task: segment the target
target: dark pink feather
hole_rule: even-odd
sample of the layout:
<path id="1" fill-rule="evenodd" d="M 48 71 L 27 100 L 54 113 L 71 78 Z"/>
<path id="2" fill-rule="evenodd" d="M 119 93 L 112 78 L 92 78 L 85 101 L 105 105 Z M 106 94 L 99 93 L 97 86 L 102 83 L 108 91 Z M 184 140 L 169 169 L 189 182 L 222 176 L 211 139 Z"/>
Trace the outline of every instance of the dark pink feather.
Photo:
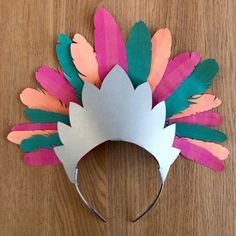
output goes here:
<path id="1" fill-rule="evenodd" d="M 26 153 L 24 155 L 24 162 L 29 165 L 34 166 L 45 166 L 49 165 L 60 164 L 61 163 L 57 156 L 56 155 L 54 151 L 55 150 L 50 149 L 46 149 L 42 148 L 43 149 L 38 149 L 37 151 Z"/>
<path id="2" fill-rule="evenodd" d="M 190 53 L 186 52 L 177 56 L 171 60 L 168 64 L 165 72 L 160 82 L 156 88 L 153 93 L 153 102 L 155 106 L 158 102 L 160 102 L 166 100 L 178 87 L 192 72 L 197 64 L 200 62 L 201 57 L 199 53 L 198 52 L 194 52 Z"/>
<path id="3" fill-rule="evenodd" d="M 188 159 L 195 161 L 200 164 L 212 169 L 216 171 L 223 171 L 224 169 L 224 167 L 223 162 L 216 157 L 210 152 L 203 148 L 194 144 L 193 144 L 186 139 L 184 138 L 180 138 L 176 137 L 173 144 L 174 147 L 180 149 L 182 155 Z"/>
<path id="4" fill-rule="evenodd" d="M 74 90 L 69 83 L 62 72 L 57 71 L 52 68 L 46 66 L 42 66 L 36 73 L 36 79 L 42 87 L 52 95 L 62 101 L 65 105 L 69 105 L 70 102 L 79 103 L 79 101 Z"/>
<path id="5" fill-rule="evenodd" d="M 127 64 L 126 50 L 121 31 L 118 25 L 110 13 L 103 8 L 99 8 L 95 14 L 94 21 L 95 31 L 94 29 L 95 48 L 99 69 L 99 74 L 101 81 L 102 81 L 110 70 L 117 64 L 120 65 L 126 72 L 128 67 Z"/>
<path id="6" fill-rule="evenodd" d="M 27 131 L 44 130 L 57 130 L 57 123 L 24 123 L 26 124 L 21 124 L 13 126 L 11 129 L 11 131 Z"/>
<path id="7" fill-rule="evenodd" d="M 169 119 L 168 121 L 172 123 L 181 122 L 181 123 L 194 124 L 208 126 L 218 126 L 220 125 L 222 121 L 222 117 L 218 113 L 210 111 L 206 111 L 204 112 L 196 113 L 196 114 L 189 116 L 173 119 Z"/>

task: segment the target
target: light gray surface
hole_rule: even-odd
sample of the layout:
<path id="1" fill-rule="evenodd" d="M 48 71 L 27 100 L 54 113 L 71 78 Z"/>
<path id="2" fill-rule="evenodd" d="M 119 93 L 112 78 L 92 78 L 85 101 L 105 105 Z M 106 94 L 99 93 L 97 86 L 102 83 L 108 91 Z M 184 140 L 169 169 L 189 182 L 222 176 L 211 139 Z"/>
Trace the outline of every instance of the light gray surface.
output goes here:
<path id="1" fill-rule="evenodd" d="M 54 149 L 58 157 L 61 161 L 71 182 L 74 182 L 75 169 L 79 160 L 87 153 L 95 147 L 108 140 L 120 140 L 136 144 L 142 147 L 152 154 L 159 163 L 162 180 L 164 182 L 169 170 L 170 165 L 175 161 L 179 153 L 178 149 L 172 147 L 175 134 L 175 125 L 171 125 L 164 129 L 166 112 L 165 103 L 161 102 L 152 109 L 152 94 L 151 89 L 148 83 L 143 83 L 134 90 L 134 88 L 127 74 L 120 66 L 116 65 L 109 73 L 106 77 L 100 89 L 89 83 L 85 83 L 82 94 L 83 107 L 77 104 L 71 103 L 69 111 L 71 127 L 59 122 L 58 127 L 59 136 L 64 146 L 56 147 Z"/>

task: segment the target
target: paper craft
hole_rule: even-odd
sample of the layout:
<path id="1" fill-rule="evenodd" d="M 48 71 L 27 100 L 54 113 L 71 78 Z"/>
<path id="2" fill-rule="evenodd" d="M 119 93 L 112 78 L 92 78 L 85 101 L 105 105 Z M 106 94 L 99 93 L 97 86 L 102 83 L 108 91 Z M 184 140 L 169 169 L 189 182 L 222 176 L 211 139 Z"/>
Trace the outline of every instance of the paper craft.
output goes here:
<path id="1" fill-rule="evenodd" d="M 162 185 L 156 199 L 134 222 L 146 213 L 152 206 L 158 198 L 171 166 L 180 153 L 184 157 L 216 171 L 224 170 L 224 161 L 230 153 L 226 148 L 219 144 L 227 139 L 224 133 L 212 128 L 221 125 L 222 118 L 218 113 L 212 110 L 221 104 L 221 100 L 210 94 L 204 94 L 212 84 L 218 72 L 219 67 L 215 59 L 208 59 L 201 61 L 201 55 L 197 52 L 185 52 L 170 59 L 172 39 L 169 29 L 160 29 L 151 37 L 148 27 L 141 21 L 137 22 L 131 29 L 125 45 L 120 28 L 110 13 L 103 8 L 96 10 L 94 21 L 94 33 L 94 49 L 81 34 L 77 34 L 71 39 L 66 35 L 60 34 L 57 41 L 56 52 L 62 72 L 46 66 L 40 67 L 36 73 L 36 80 L 43 87 L 39 89 L 26 88 L 20 95 L 20 100 L 28 107 L 23 111 L 31 123 L 22 124 L 14 126 L 7 137 L 11 142 L 19 144 L 21 149 L 25 152 L 24 159 L 26 164 L 34 166 L 42 166 L 62 163 L 71 182 L 75 183 L 78 191 L 83 200 L 101 219 L 106 221 L 96 209 L 92 208 L 82 195 L 77 184 L 77 165 L 80 159 L 98 145 L 108 140 L 114 141 L 118 140 L 133 143 L 140 146 L 152 154 L 159 164 Z"/>
<path id="2" fill-rule="evenodd" d="M 164 181 L 167 175 L 170 166 L 178 156 L 179 150 L 172 147 L 173 142 L 175 135 L 175 125 L 171 125 L 165 128 L 165 103 L 161 102 L 152 109 L 152 95 L 150 86 L 147 82 L 140 85 L 135 90 L 128 76 L 122 68 L 117 65 L 108 73 L 103 82 L 100 90 L 91 84 L 85 82 L 82 94 L 83 107 L 74 103 L 70 103 L 69 114 L 71 127 L 59 122 L 58 127 L 59 137 L 65 146 L 55 147 L 54 149 L 58 157 L 62 162 L 67 173 L 71 181 L 74 182 L 75 169 L 79 160 L 87 153 L 95 147 L 108 140 L 119 140 L 133 143 L 142 147 L 151 153 L 157 160 L 159 164 L 162 180 Z"/>
<path id="3" fill-rule="evenodd" d="M 96 13 L 94 17 L 94 32 L 95 48 L 99 69 L 100 80 L 102 81 L 110 70 L 117 64 L 121 66 L 127 72 L 127 59 L 124 40 L 123 39 L 122 34 L 117 23 L 109 12 L 102 8 L 100 8 Z"/>
<path id="4" fill-rule="evenodd" d="M 146 82 L 150 71 L 152 50 L 151 38 L 150 33 L 147 27 L 144 23 L 145 22 L 140 21 L 133 26 L 129 34 L 129 36 L 126 45 L 127 58 L 128 66 L 128 73 L 134 86 L 136 87 L 142 83 Z"/>
<path id="5" fill-rule="evenodd" d="M 170 29 L 161 29 L 156 32 L 152 38 L 152 59 L 150 73 L 148 78 L 148 82 L 149 82 L 152 89 L 154 91 L 157 86 L 160 82 L 163 75 L 166 69 L 171 52 L 171 43 L 172 45 L 171 38 L 171 34 L 169 30 Z"/>
<path id="6" fill-rule="evenodd" d="M 76 34 L 73 39 L 74 44 L 73 42 L 71 45 L 71 54 L 73 59 L 73 63 L 74 63 L 79 72 L 80 78 L 84 81 L 90 82 L 98 86 L 100 85 L 100 81 L 98 73 L 98 64 L 96 59 L 96 55 L 93 48 L 86 40 L 82 35 L 78 34 Z"/>

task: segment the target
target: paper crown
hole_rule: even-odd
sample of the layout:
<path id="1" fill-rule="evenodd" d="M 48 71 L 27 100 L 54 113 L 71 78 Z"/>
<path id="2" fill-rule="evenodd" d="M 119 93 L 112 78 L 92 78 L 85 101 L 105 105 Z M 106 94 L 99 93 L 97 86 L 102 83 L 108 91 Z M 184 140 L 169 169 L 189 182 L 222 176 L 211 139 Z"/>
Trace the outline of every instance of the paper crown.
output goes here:
<path id="1" fill-rule="evenodd" d="M 139 145 L 151 153 L 159 163 L 162 180 L 164 181 L 168 172 L 170 166 L 178 156 L 179 150 L 172 147 L 175 135 L 175 126 L 174 124 L 164 128 L 166 112 L 165 107 L 165 103 L 161 102 L 152 109 L 152 95 L 150 86 L 147 82 L 140 85 L 135 90 L 129 78 L 123 69 L 117 65 L 107 75 L 100 89 L 89 83 L 85 83 L 82 94 L 83 107 L 75 103 L 71 103 L 69 109 L 69 115 L 71 128 L 63 123 L 58 123 L 58 131 L 60 139 L 64 145 L 54 148 L 57 155 L 63 164 L 66 171 L 72 182 L 74 182 L 75 171 L 78 161 L 91 150 L 98 145 L 108 140 L 120 140 L 130 142 Z"/>
<path id="2" fill-rule="evenodd" d="M 222 119 L 220 115 L 212 110 L 221 104 L 221 100 L 210 94 L 204 94 L 211 84 L 218 71 L 218 65 L 214 59 L 208 59 L 201 62 L 200 54 L 196 52 L 184 52 L 170 60 L 171 36 L 169 29 L 160 29 L 151 37 L 146 25 L 142 22 L 137 22 L 131 29 L 126 46 L 123 40 L 121 32 L 113 17 L 105 9 L 101 8 L 96 11 L 94 19 L 95 31 L 95 51 L 82 35 L 76 34 L 72 40 L 64 34 L 59 35 L 56 51 L 58 60 L 63 71 L 57 71 L 44 65 L 36 73 L 36 79 L 43 89 L 39 90 L 28 88 L 23 91 L 20 96 L 22 102 L 28 107 L 24 112 L 31 123 L 14 126 L 8 136 L 9 140 L 20 145 L 21 149 L 25 152 L 24 159 L 25 163 L 31 165 L 47 165 L 63 163 L 65 169 L 71 181 L 75 182 L 73 177 L 77 163 L 84 155 L 99 144 L 108 140 L 121 140 L 137 144 L 151 153 L 158 160 L 162 181 L 166 179 L 169 168 L 180 152 L 184 157 L 217 171 L 224 170 L 223 160 L 227 158 L 229 151 L 218 143 L 226 140 L 226 134 L 212 128 L 220 125 Z"/>

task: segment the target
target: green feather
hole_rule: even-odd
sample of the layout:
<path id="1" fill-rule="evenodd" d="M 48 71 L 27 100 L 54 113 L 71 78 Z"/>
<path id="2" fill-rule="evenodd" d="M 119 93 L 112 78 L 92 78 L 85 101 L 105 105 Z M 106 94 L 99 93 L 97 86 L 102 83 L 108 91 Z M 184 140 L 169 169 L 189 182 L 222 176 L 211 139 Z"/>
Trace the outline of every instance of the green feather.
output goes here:
<path id="1" fill-rule="evenodd" d="M 206 126 L 196 125 L 187 124 L 183 123 L 176 123 L 176 136 L 180 137 L 184 137 L 194 139 L 205 141 L 214 142 L 219 143 L 225 141 L 227 138 L 227 136 L 222 132 L 218 130 L 213 129 Z"/>
<path id="2" fill-rule="evenodd" d="M 20 148 L 25 152 L 30 152 L 38 150 L 40 148 L 51 148 L 55 146 L 59 146 L 62 145 L 62 142 L 61 142 L 58 134 L 54 134 L 46 136 L 42 135 L 37 135 L 30 137 L 32 138 L 24 139 L 20 144 Z"/>
<path id="3" fill-rule="evenodd" d="M 73 60 L 71 56 L 70 50 L 70 46 L 72 42 L 72 41 L 68 36 L 64 34 L 60 34 L 58 37 L 56 49 L 57 57 L 59 61 L 59 63 L 61 67 L 64 72 L 67 79 L 72 86 L 75 90 L 78 95 L 81 95 L 82 90 L 83 86 L 83 82 L 79 77 L 78 71 L 73 63 Z"/>
<path id="4" fill-rule="evenodd" d="M 140 21 L 139 20 L 132 28 L 129 34 L 128 39 L 126 46 L 128 65 L 128 74 L 134 86 L 135 87 L 147 81 L 147 77 L 148 77 L 150 71 L 151 61 L 151 48 L 152 48 L 150 32 L 144 22 Z"/>
<path id="5" fill-rule="evenodd" d="M 49 123 L 62 122 L 66 124 L 69 124 L 69 116 L 61 114 L 50 112 L 45 111 L 37 109 L 32 109 L 26 108 L 24 111 L 25 114 L 30 121 L 34 123 Z"/>
<path id="6" fill-rule="evenodd" d="M 188 101 L 192 96 L 201 94 L 205 92 L 211 85 L 213 80 L 217 73 L 219 69 L 217 62 L 213 59 L 208 59 L 197 65 L 195 69 L 189 77 L 185 80 L 182 83 L 166 101 L 165 100 L 166 105 L 167 119 L 175 114 L 179 113 L 185 109 L 193 102 Z"/>

